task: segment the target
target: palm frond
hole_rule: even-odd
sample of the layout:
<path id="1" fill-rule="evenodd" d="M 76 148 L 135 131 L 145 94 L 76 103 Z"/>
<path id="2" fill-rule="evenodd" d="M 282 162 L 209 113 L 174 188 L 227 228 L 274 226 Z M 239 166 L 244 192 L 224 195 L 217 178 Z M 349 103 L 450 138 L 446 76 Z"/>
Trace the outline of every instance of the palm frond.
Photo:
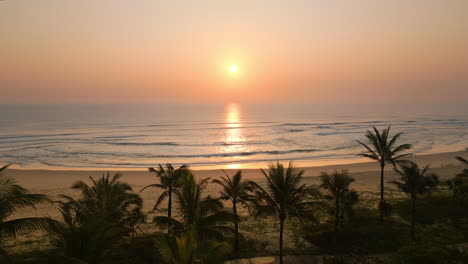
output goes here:
<path id="1" fill-rule="evenodd" d="M 0 223 L 0 237 L 4 237 L 15 238 L 17 235 L 26 233 L 39 230 L 44 231 L 49 222 L 48 218 L 39 218 L 32 217 L 28 218 L 19 218 L 7 221 Z"/>

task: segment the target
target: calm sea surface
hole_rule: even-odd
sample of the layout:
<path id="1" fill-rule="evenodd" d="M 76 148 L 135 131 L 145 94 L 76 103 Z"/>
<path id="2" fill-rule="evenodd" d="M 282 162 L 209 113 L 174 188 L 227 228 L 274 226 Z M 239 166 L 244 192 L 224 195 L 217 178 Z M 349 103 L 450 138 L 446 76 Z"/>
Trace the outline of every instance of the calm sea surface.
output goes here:
<path id="1" fill-rule="evenodd" d="M 468 114 L 463 111 L 441 111 L 422 107 L 417 110 L 374 106 L 366 109 L 355 106 L 324 107 L 301 105 L 246 105 L 236 104 L 199 106 L 195 105 L 156 105 L 0 105 L 0 164 L 12 163 L 21 168 L 116 168 L 121 169 L 144 168 L 160 163 L 189 164 L 196 168 L 239 168 L 264 166 L 265 162 L 280 160 L 294 160 L 297 165 L 314 165 L 355 161 L 362 149 L 354 140 L 363 140 L 365 131 L 373 126 L 381 128 L 391 123 L 393 132 L 404 132 L 400 142 L 414 144 L 413 153 L 429 153 L 461 150 L 468 146 Z"/>

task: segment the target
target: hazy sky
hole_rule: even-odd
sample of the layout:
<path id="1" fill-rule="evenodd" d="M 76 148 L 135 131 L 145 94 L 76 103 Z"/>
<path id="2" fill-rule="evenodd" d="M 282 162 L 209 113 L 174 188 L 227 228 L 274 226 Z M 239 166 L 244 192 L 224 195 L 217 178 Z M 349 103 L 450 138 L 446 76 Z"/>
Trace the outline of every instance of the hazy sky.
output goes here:
<path id="1" fill-rule="evenodd" d="M 72 103 L 205 102 L 324 102 L 329 103 L 406 102 L 465 102 L 468 98 L 468 0 L 385 0 L 337 1 L 328 0 L 236 1 L 215 0 L 211 1 L 101 0 L 0 0 L 0 103 Z M 229 65 L 237 65 L 237 73 L 229 73 Z"/>

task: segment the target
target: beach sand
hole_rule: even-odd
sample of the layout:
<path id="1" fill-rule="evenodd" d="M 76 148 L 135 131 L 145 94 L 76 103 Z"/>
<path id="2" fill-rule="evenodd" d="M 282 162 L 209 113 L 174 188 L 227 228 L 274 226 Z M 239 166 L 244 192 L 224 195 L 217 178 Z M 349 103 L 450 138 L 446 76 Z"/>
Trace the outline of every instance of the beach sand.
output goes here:
<path id="1" fill-rule="evenodd" d="M 78 198 L 80 194 L 69 187 L 78 180 L 89 182 L 89 176 L 97 178 L 108 172 L 102 171 L 60 170 L 30 170 L 8 169 L 3 174 L 14 178 L 18 183 L 32 192 L 44 194 L 53 200 L 58 199 L 58 195 L 63 194 Z M 352 185 L 353 189 L 362 192 L 362 196 L 377 198 L 379 190 L 379 167 L 377 162 L 363 162 L 354 164 L 338 165 L 332 165 L 304 168 L 304 183 L 311 184 L 319 184 L 318 177 L 321 172 L 330 172 L 334 170 L 347 169 L 356 180 Z M 464 151 L 453 152 L 412 156 L 411 160 L 421 166 L 430 165 L 432 172 L 437 173 L 442 181 L 452 177 L 465 167 L 456 160 L 454 156 L 462 156 L 468 159 L 468 152 Z M 157 182 L 155 175 L 145 170 L 139 171 L 124 171 L 121 180 L 129 183 L 135 192 L 139 192 L 142 187 Z M 38 205 L 35 209 L 23 209 L 14 214 L 11 218 L 37 216 L 48 216 L 60 220 L 60 214 L 53 204 L 46 203 Z M 10 249 L 15 251 L 28 250 L 35 246 L 42 247 L 48 246 L 44 241 L 40 234 L 29 234 L 20 238 L 19 241 L 37 241 L 37 243 L 29 243 L 27 250 L 19 243 L 12 242 Z M 150 212 L 160 191 L 156 189 L 148 189 L 140 193 L 144 201 L 144 212 Z M 257 233 L 250 236 L 255 239 L 267 240 L 273 254 L 276 249 L 276 232 L 268 231 L 268 234 Z M 248 179 L 254 180 L 261 184 L 263 183 L 263 177 L 259 169 L 243 169 L 243 176 Z M 224 174 L 219 170 L 194 170 L 195 175 L 200 178 L 216 178 Z M 391 181 L 395 176 L 390 165 L 386 167 L 388 171 L 385 176 L 385 182 Z M 208 193 L 216 195 L 219 190 L 216 185 L 208 184 Z M 157 231 L 156 227 L 152 223 L 144 224 L 145 232 Z M 164 210 L 149 214 L 148 220 L 157 214 L 165 214 Z M 295 247 L 286 237 L 285 246 Z M 225 170 L 231 175 L 237 170 Z M 390 184 L 386 184 L 386 188 L 394 188 Z M 110 171 L 111 175 L 117 171 Z"/>

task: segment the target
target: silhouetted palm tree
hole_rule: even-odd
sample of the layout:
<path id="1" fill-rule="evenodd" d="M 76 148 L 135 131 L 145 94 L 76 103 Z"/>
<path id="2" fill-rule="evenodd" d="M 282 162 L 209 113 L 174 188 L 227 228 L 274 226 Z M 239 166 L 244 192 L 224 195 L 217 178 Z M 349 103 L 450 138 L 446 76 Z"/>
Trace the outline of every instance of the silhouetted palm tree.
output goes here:
<path id="1" fill-rule="evenodd" d="M 468 197 L 468 168 L 464 168 L 462 172 L 457 174 L 454 178 L 447 181 L 448 186 L 452 190 L 453 194 L 453 198 L 454 200 L 458 200 L 459 204 L 462 205 L 464 200 Z M 456 159 L 460 161 L 463 164 L 468 166 L 468 160 L 460 156 L 457 156 Z"/>
<path id="2" fill-rule="evenodd" d="M 239 247 L 239 230 L 238 232 L 239 224 L 239 218 L 237 210 L 239 204 L 246 206 L 249 201 L 252 201 L 253 196 L 249 193 L 252 192 L 252 185 L 250 181 L 246 180 L 242 180 L 242 173 L 240 170 L 231 178 L 224 170 L 225 176 L 218 179 L 213 180 L 212 182 L 221 186 L 222 188 L 219 199 L 223 200 L 227 200 L 231 201 L 234 216 L 235 232 L 235 251 L 238 251 Z"/>
<path id="3" fill-rule="evenodd" d="M 124 182 L 119 181 L 123 174 L 115 173 L 111 179 L 109 172 L 105 177 L 104 175 L 97 181 L 90 177 L 93 185 L 89 185 L 82 181 L 78 181 L 72 185 L 72 189 L 79 190 L 82 196 L 78 202 L 83 206 L 81 213 L 83 217 L 89 217 L 93 219 L 102 218 L 112 221 L 125 223 L 132 220 L 128 218 L 134 217 L 134 209 L 141 209 L 143 201 L 138 194 L 132 193 L 132 189 L 130 185 Z"/>
<path id="4" fill-rule="evenodd" d="M 408 194 L 412 200 L 411 215 L 411 232 L 412 240 L 415 241 L 415 224 L 416 204 L 417 196 L 424 193 L 431 192 L 434 187 L 434 182 L 438 182 L 438 177 L 434 174 L 429 174 L 429 167 L 425 166 L 422 170 L 415 164 L 402 164 L 399 168 L 395 168 L 396 173 L 400 175 L 400 181 L 392 181 L 391 183 L 395 184 L 400 190 Z"/>
<path id="5" fill-rule="evenodd" d="M 106 177 L 103 175 L 98 181 L 90 177 L 92 185 L 89 185 L 82 181 L 76 182 L 71 188 L 81 191 L 81 198 L 77 200 L 65 195 L 60 196 L 65 200 L 57 202 L 64 222 L 50 221 L 47 230 L 51 235 L 54 243 L 62 249 L 66 259 L 77 259 L 85 261 L 90 264 L 95 263 L 100 263 L 108 250 L 120 240 L 132 232 L 136 222 L 141 218 L 141 212 L 142 200 L 140 196 L 131 192 L 132 188 L 126 183 L 118 180 L 123 176 L 120 174 L 115 174 L 111 179 L 109 172 Z"/>
<path id="6" fill-rule="evenodd" d="M 404 159 L 412 154 L 400 154 L 401 152 L 412 148 L 411 144 L 396 145 L 398 140 L 402 133 L 398 133 L 390 138 L 389 134 L 391 125 L 384 130 L 380 131 L 374 126 L 373 128 L 374 132 L 368 130 L 365 136 L 367 137 L 368 145 L 358 140 L 357 142 L 366 148 L 366 153 L 357 154 L 360 156 L 369 158 L 378 162 L 381 170 L 380 177 L 380 202 L 379 206 L 380 212 L 380 221 L 383 221 L 385 210 L 389 205 L 385 202 L 384 195 L 384 169 L 387 164 L 391 164 L 395 167 L 399 163 L 405 163 L 410 162 Z"/>
<path id="7" fill-rule="evenodd" d="M 83 205 L 78 202 L 59 202 L 59 208 L 64 222 L 50 221 L 47 230 L 52 239 L 52 243 L 63 250 L 62 255 L 57 257 L 62 263 L 79 260 L 89 264 L 100 264 L 105 257 L 107 252 L 114 246 L 124 237 L 131 233 L 131 229 L 118 222 L 113 222 L 106 219 L 97 217 L 96 219 L 88 218 L 85 221 L 82 217 L 83 213 Z"/>
<path id="8" fill-rule="evenodd" d="M 11 178 L 3 175 L 2 173 L 9 165 L 0 168 L 0 244 L 5 239 L 14 238 L 19 234 L 38 230 L 42 230 L 47 226 L 48 220 L 47 218 L 38 218 L 34 217 L 10 219 L 9 217 L 16 211 L 21 208 L 29 207 L 33 207 L 38 203 L 46 201 L 46 196 L 39 194 L 33 194 L 19 185 Z M 9 261 L 6 253 L 0 246 L 0 261 L 3 257 L 5 262 Z"/>
<path id="9" fill-rule="evenodd" d="M 176 169 L 170 164 L 166 164 L 166 167 L 163 167 L 160 163 L 158 169 L 151 168 L 147 169 L 151 172 L 154 172 L 159 179 L 160 183 L 158 184 L 152 184 L 144 187 L 140 190 L 142 191 L 147 188 L 152 187 L 159 188 L 164 190 L 158 198 L 154 207 L 153 208 L 155 211 L 164 199 L 168 198 L 168 213 L 167 215 L 170 219 L 172 216 L 172 194 L 177 191 L 177 188 L 181 186 L 180 179 L 183 175 L 190 173 L 190 171 L 187 165 L 183 165 Z"/>
<path id="10" fill-rule="evenodd" d="M 196 238 L 196 232 L 191 231 L 187 231 L 178 237 L 169 235 L 156 239 L 155 243 L 158 250 L 164 263 L 169 264 L 221 264 L 225 262 L 226 257 L 230 250 L 230 248 L 226 242 L 205 241 L 201 242 Z"/>
<path id="11" fill-rule="evenodd" d="M 468 168 L 464 168 L 462 172 L 458 174 L 460 177 L 464 177 L 466 180 L 468 177 Z M 455 158 L 463 164 L 467 166 L 468 166 L 468 160 L 467 160 L 464 158 L 460 156 L 458 156 Z"/>
<path id="12" fill-rule="evenodd" d="M 232 214 L 224 210 L 223 205 L 219 199 L 215 199 L 210 196 L 205 196 L 205 191 L 209 178 L 200 181 L 196 181 L 193 174 L 189 173 L 181 177 L 181 186 L 175 194 L 176 201 L 179 220 L 163 216 L 156 216 L 153 221 L 159 225 L 164 227 L 171 226 L 175 232 L 179 234 L 191 230 L 195 231 L 200 239 L 223 239 L 227 232 L 232 233 L 235 231 L 224 224 L 235 220 Z"/>
<path id="13" fill-rule="evenodd" d="M 331 174 L 326 173 L 322 173 L 320 177 L 321 179 L 321 183 L 320 187 L 328 191 L 329 195 L 325 196 L 325 197 L 334 201 L 334 210 L 335 222 L 334 226 L 336 232 L 340 225 L 340 220 L 344 218 L 345 213 L 352 214 L 352 207 L 357 201 L 357 193 L 349 188 L 350 184 L 354 182 L 354 178 L 350 177 L 347 170 L 343 170 L 340 172 L 336 171 Z"/>
<path id="14" fill-rule="evenodd" d="M 279 239 L 280 259 L 281 264 L 283 261 L 283 240 L 284 222 L 289 217 L 296 217 L 313 219 L 312 211 L 316 203 L 310 200 L 314 195 L 318 195 L 317 190 L 311 187 L 301 183 L 302 178 L 304 171 L 295 169 L 291 162 L 286 169 L 281 163 L 277 162 L 276 164 L 269 164 L 269 171 L 261 170 L 266 179 L 266 190 L 253 181 L 252 183 L 255 187 L 255 192 L 257 199 L 254 204 L 256 208 L 255 216 L 270 215 L 275 215 L 279 218 L 280 227 L 279 231 L 280 235 Z"/>

